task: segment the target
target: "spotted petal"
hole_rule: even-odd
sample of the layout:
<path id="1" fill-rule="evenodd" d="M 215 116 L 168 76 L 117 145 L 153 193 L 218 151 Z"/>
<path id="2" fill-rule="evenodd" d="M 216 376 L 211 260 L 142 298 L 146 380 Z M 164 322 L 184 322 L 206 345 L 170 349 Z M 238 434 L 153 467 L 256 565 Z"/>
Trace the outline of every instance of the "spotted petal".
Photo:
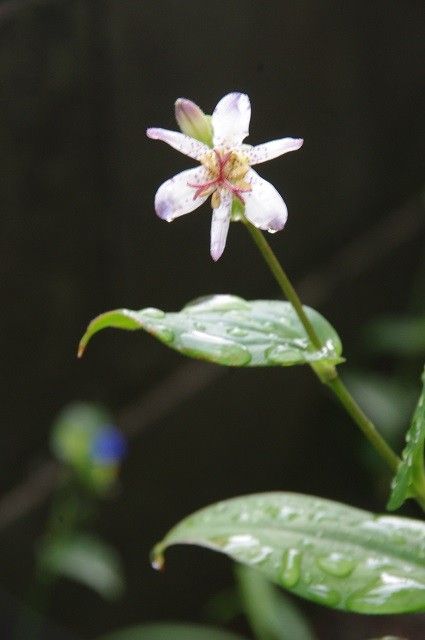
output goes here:
<path id="1" fill-rule="evenodd" d="M 243 152 L 248 158 L 250 165 L 258 164 L 275 158 L 288 152 L 297 150 L 303 145 L 303 139 L 290 138 L 284 138 L 275 140 L 252 147 L 244 148 Z"/>
<path id="2" fill-rule="evenodd" d="M 165 182 L 159 188 L 155 197 L 155 209 L 157 214 L 160 218 L 170 222 L 176 218 L 191 212 L 202 204 L 206 200 L 207 196 L 198 196 L 194 197 L 196 193 L 196 185 L 206 182 L 206 170 L 201 166 L 181 172 Z"/>
<path id="3" fill-rule="evenodd" d="M 221 99 L 215 108 L 212 117 L 214 147 L 221 146 L 232 147 L 240 145 L 249 132 L 249 126 L 251 114 L 250 100 L 246 94 L 236 93 L 229 93 Z"/>
<path id="4" fill-rule="evenodd" d="M 281 196 L 272 184 L 262 178 L 251 168 L 244 179 L 251 185 L 251 191 L 244 194 L 245 208 L 245 213 L 246 217 L 254 226 L 272 233 L 283 229 L 287 219 L 287 208 Z"/>
<path id="5" fill-rule="evenodd" d="M 224 191 L 221 196 L 220 206 L 214 209 L 213 212 L 211 226 L 211 241 L 210 250 L 211 256 L 215 262 L 220 258 L 224 250 L 226 242 L 231 216 L 231 211 L 232 197 L 228 191 Z"/>
<path id="6" fill-rule="evenodd" d="M 202 143 L 197 140 L 179 132 L 158 128 L 149 128 L 146 133 L 149 138 L 156 140 L 160 140 L 165 142 L 175 149 L 196 160 L 200 160 L 210 149 L 206 144 Z"/>

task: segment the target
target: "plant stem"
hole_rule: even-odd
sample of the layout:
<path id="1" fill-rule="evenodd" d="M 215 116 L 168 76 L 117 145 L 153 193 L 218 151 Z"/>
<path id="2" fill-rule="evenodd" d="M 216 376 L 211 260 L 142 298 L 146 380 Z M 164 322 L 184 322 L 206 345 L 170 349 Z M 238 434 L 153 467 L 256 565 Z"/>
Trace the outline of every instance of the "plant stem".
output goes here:
<path id="1" fill-rule="evenodd" d="M 300 299 L 280 263 L 263 234 L 253 225 L 249 221 L 244 220 L 246 226 L 253 239 L 260 251 L 263 257 L 280 287 L 284 295 L 294 308 L 313 346 L 318 350 L 322 349 L 322 344 L 305 312 Z"/>
<path id="2" fill-rule="evenodd" d="M 316 365 L 312 366 L 318 376 L 333 392 L 337 397 L 342 405 L 380 456 L 385 460 L 391 471 L 396 472 L 400 463 L 400 459 L 379 433 L 373 423 L 364 413 L 339 377 L 335 366 L 330 366 L 326 371 L 326 375 L 321 375 L 321 369 Z M 317 350 L 323 347 L 320 339 L 305 312 L 298 296 L 289 279 L 263 234 L 248 221 L 244 220 L 246 226 L 287 300 L 292 304 L 297 315 L 313 345 Z"/>
<path id="3" fill-rule="evenodd" d="M 370 419 L 366 415 L 351 395 L 341 378 L 337 374 L 337 377 L 327 382 L 328 386 L 338 398 L 340 402 L 347 412 L 352 418 L 375 449 L 386 462 L 390 469 L 395 473 L 400 462 L 399 458 L 378 432 Z"/>

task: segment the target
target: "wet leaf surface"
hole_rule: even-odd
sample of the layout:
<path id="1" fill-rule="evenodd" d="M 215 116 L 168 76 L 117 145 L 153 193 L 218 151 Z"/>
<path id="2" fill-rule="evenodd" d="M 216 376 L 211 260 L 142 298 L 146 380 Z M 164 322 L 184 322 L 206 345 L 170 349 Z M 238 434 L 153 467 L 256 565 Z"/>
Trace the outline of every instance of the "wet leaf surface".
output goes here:
<path id="1" fill-rule="evenodd" d="M 380 516 L 324 499 L 297 494 L 275 492 L 235 498 L 212 505 L 186 518 L 170 531 L 153 551 L 153 565 L 158 568 L 162 567 L 164 551 L 171 545 L 179 544 L 199 545 L 225 554 L 237 561 L 256 568 L 277 584 L 302 597 L 336 609 L 367 614 L 380 614 L 425 611 L 425 523 L 411 519 L 389 516 Z"/>
<path id="2" fill-rule="evenodd" d="M 158 309 L 148 308 L 138 311 L 120 309 L 104 313 L 90 323 L 80 343 L 80 356 L 94 334 L 105 328 L 116 328 L 128 330 L 143 329 L 171 348 L 187 356 L 227 366 L 287 366 L 309 363 L 325 363 L 336 364 L 342 361 L 341 355 L 342 347 L 338 335 L 332 327 L 319 313 L 306 306 L 305 310 L 323 345 L 322 349 L 318 350 L 311 347 L 307 336 L 291 304 L 283 301 L 266 300 L 246 301 L 233 295 L 216 295 L 198 299 L 187 305 L 179 312 L 167 313 Z"/>

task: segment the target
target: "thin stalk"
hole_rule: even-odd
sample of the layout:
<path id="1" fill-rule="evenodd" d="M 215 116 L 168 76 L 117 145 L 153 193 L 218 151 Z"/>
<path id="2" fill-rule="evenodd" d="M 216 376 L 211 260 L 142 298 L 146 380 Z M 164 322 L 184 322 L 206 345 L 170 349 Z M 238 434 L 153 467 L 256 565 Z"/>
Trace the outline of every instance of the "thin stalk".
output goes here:
<path id="1" fill-rule="evenodd" d="M 321 375 L 319 370 L 314 364 L 313 368 L 320 379 L 331 389 L 347 412 L 377 452 L 385 461 L 392 472 L 396 472 L 401 460 L 378 432 L 374 424 L 366 415 L 351 395 L 338 375 L 336 368 L 332 366 L 328 369 L 326 375 Z M 245 220 L 245 224 L 249 232 L 287 300 L 291 303 L 313 346 L 319 350 L 323 346 L 320 339 L 305 312 L 299 297 L 269 244 L 260 230 Z M 424 508 L 425 502 L 421 497 L 418 501 Z"/>
<path id="2" fill-rule="evenodd" d="M 256 227 L 246 220 L 244 220 L 246 226 L 248 230 L 275 278 L 287 300 L 290 301 L 306 331 L 307 334 L 313 346 L 319 351 L 322 347 L 321 342 L 304 310 L 300 299 L 293 286 L 277 258 L 263 234 Z"/>
<path id="3" fill-rule="evenodd" d="M 378 432 L 370 419 L 366 415 L 351 395 L 341 378 L 337 374 L 337 377 L 327 382 L 328 386 L 338 398 L 340 402 L 347 412 L 352 418 L 375 449 L 386 462 L 389 468 L 395 473 L 400 462 L 399 458 Z"/>

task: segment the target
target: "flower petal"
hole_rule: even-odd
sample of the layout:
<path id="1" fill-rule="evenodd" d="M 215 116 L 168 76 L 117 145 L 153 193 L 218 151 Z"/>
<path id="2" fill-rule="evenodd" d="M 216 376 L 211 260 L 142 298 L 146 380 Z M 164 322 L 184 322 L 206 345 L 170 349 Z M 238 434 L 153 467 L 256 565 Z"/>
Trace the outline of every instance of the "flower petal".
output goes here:
<path id="1" fill-rule="evenodd" d="M 158 128 L 149 128 L 146 132 L 148 137 L 152 139 L 164 141 L 165 142 L 175 149 L 196 160 L 200 160 L 210 149 L 207 145 L 179 132 Z"/>
<path id="2" fill-rule="evenodd" d="M 284 138 L 275 140 L 248 148 L 244 148 L 243 152 L 248 158 L 250 165 L 258 164 L 275 158 L 288 152 L 298 150 L 303 144 L 303 139 L 297 139 L 287 137 L 289 138 Z"/>
<path id="3" fill-rule="evenodd" d="M 221 257 L 225 247 L 231 216 L 230 217 L 232 198 L 228 191 L 223 191 L 220 195 L 220 206 L 214 209 L 213 212 L 211 226 L 211 239 L 210 250 L 211 256 L 215 262 Z"/>
<path id="4" fill-rule="evenodd" d="M 214 139 L 214 146 L 223 146 L 233 147 L 241 144 L 249 132 L 249 126 L 251 114 L 250 100 L 246 94 L 236 93 L 229 93 L 221 99 L 216 106 L 212 116 L 212 120 Z"/>
<path id="5" fill-rule="evenodd" d="M 287 208 L 281 196 L 272 184 L 262 178 L 251 168 L 246 175 L 245 180 L 250 183 L 252 190 L 243 195 L 245 203 L 245 216 L 254 226 L 272 233 L 283 229 L 287 219 Z"/>
<path id="6" fill-rule="evenodd" d="M 155 209 L 158 216 L 163 219 L 169 222 L 180 216 L 187 214 L 194 210 L 204 202 L 208 196 L 200 196 L 194 197 L 197 189 L 189 185 L 196 185 L 206 181 L 206 173 L 204 167 L 196 167 L 196 168 L 183 171 L 165 182 L 159 188 L 155 197 Z"/>

